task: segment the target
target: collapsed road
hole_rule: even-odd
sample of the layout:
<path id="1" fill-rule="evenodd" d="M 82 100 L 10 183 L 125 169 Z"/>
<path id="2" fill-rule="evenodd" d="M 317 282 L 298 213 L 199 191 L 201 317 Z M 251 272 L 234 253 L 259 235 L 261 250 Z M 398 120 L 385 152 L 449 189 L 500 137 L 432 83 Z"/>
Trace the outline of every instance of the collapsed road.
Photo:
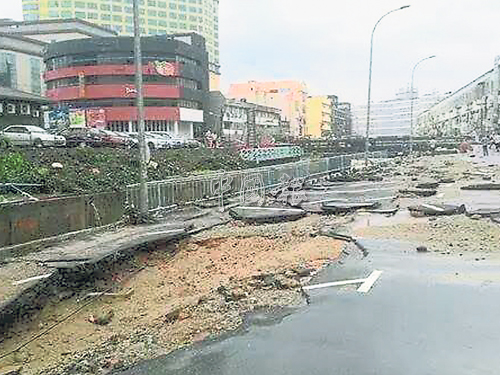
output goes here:
<path id="1" fill-rule="evenodd" d="M 349 300 L 349 287 L 304 293 L 301 285 L 367 278 L 375 267 L 385 270 L 369 293 L 387 293 L 387 280 L 396 280 L 414 261 L 422 262 L 417 273 L 440 268 L 439 259 L 456 264 L 459 275 L 495 286 L 497 282 L 489 273 L 468 276 L 471 262 L 487 268 L 492 265 L 500 236 L 500 225 L 495 222 L 495 214 L 484 211 L 499 201 L 498 191 L 479 192 L 459 189 L 468 184 L 478 184 L 485 173 L 494 181 L 500 179 L 500 168 L 458 156 L 442 156 L 433 158 L 422 158 L 410 163 L 401 159 L 386 160 L 373 167 L 372 173 L 384 179 L 380 182 L 358 180 L 342 184 L 326 179 L 304 182 L 301 202 L 291 202 L 287 197 L 291 191 L 281 191 L 266 200 L 267 212 L 301 209 L 308 212 L 293 220 L 259 224 L 226 216 L 227 224 L 219 217 L 217 226 L 175 241 L 138 248 L 131 257 L 116 264 L 96 281 L 52 297 L 30 322 L 15 327 L 0 344 L 0 353 L 8 353 L 83 304 L 89 294 L 100 295 L 96 300 L 37 340 L 0 361 L 0 366 L 15 368 L 25 374 L 85 374 L 106 373 L 126 369 L 140 361 L 172 353 L 165 361 L 148 362 L 128 373 L 226 373 L 242 360 L 251 365 L 262 356 L 253 357 L 241 347 L 230 363 L 223 349 L 226 367 L 218 361 L 211 367 L 198 357 L 217 349 L 208 343 L 224 332 L 250 331 L 246 336 L 237 336 L 221 343 L 239 348 L 238 339 L 258 345 L 258 353 L 278 344 L 273 341 L 254 341 L 254 334 L 262 338 L 262 329 L 267 329 L 280 335 L 279 330 L 290 321 L 305 319 L 298 325 L 308 324 L 312 341 L 332 309 L 337 314 L 326 332 L 320 340 L 343 340 L 358 346 L 373 320 L 369 320 L 351 335 L 337 325 L 349 315 L 354 325 L 359 317 Z M 390 333 L 390 320 L 407 311 L 389 303 L 401 296 L 387 294 L 382 297 L 383 307 L 391 310 L 381 340 Z M 418 205 L 439 211 L 451 205 L 464 208 L 442 215 L 412 217 L 409 207 Z M 399 190 L 417 189 L 417 184 L 436 184 L 436 194 L 427 198 Z M 289 359 L 289 354 L 298 349 L 296 340 L 291 339 L 279 355 Z M 1 282 L 5 285 L 28 278 L 19 276 L 19 267 L 17 273 Z M 7 268 L 26 264 L 18 257 L 2 265 Z M 36 253 L 22 255 L 36 265 L 42 263 Z M 426 283 L 426 278 L 409 289 L 416 295 Z M 331 356 L 338 368 L 349 367 L 339 356 Z M 274 370 L 282 362 L 270 360 L 260 363 Z M 369 340 L 361 354 L 368 356 L 375 341 Z M 252 324 L 274 324 L 280 321 L 284 323 L 267 328 L 251 328 Z M 199 342 L 192 351 L 174 351 L 195 342 Z M 417 258 L 417 247 L 429 249 L 418 256 L 432 256 L 428 260 Z M 292 324 L 283 337 L 302 330 Z M 331 350 L 352 352 L 348 345 L 343 349 L 334 345 Z M 395 368 L 405 365 L 403 348 L 399 352 L 403 358 Z M 47 248 L 42 253 L 46 260 L 53 256 Z M 387 314 L 379 306 L 375 317 Z M 411 321 L 416 322 L 421 311 L 417 309 Z M 358 306 L 363 312 L 375 306 Z M 329 207 L 349 208 L 330 212 Z M 319 366 L 332 366 L 332 362 L 324 361 Z M 445 280 L 455 274 L 443 272 Z M 413 308 L 409 300 L 403 308 Z M 331 180 L 348 178 L 334 175 Z M 299 310 L 279 309 L 291 306 Z M 305 369 L 291 360 L 297 369 Z M 359 367 L 359 373 L 370 373 Z M 317 324 L 310 323 L 312 318 L 317 319 Z M 400 340 L 410 340 L 404 334 Z M 310 351 L 319 349 L 312 344 Z M 220 215 L 214 211 L 209 217 Z M 104 293 L 112 285 L 113 291 Z M 385 252 L 391 242 L 389 254 Z"/>

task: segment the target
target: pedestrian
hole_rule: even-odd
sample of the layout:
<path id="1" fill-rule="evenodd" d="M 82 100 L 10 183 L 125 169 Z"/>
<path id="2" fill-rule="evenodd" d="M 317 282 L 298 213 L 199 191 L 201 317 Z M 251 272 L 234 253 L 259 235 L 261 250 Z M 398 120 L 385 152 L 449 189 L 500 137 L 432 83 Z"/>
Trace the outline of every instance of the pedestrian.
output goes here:
<path id="1" fill-rule="evenodd" d="M 485 135 L 482 139 L 483 156 L 489 156 L 488 145 L 489 147 L 489 141 L 487 137 Z"/>

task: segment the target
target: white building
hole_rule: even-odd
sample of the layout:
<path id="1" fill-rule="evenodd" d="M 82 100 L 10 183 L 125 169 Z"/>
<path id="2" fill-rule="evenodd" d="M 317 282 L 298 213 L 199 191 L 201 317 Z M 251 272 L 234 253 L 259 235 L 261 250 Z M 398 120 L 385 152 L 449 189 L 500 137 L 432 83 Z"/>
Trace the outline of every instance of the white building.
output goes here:
<path id="1" fill-rule="evenodd" d="M 432 106 L 418 116 L 417 125 L 417 131 L 419 135 L 436 137 L 445 136 L 472 136 L 478 138 L 488 135 L 494 131 L 499 132 L 499 101 L 500 79 L 500 59 L 498 56 L 495 60 L 494 68 L 469 83 Z"/>
<path id="2" fill-rule="evenodd" d="M 281 126 L 281 110 L 273 107 L 265 106 L 247 102 L 243 100 L 227 99 L 225 105 L 223 120 L 223 136 L 229 140 L 233 140 L 237 139 L 248 143 L 248 137 L 253 137 L 250 127 L 252 122 L 250 116 L 255 115 L 255 133 L 257 142 L 265 137 L 274 138 L 283 134 L 283 130 Z"/>
<path id="3" fill-rule="evenodd" d="M 370 110 L 370 137 L 393 136 L 410 136 L 411 121 L 410 120 L 412 95 L 409 89 L 401 89 L 396 95 L 394 99 L 371 103 Z M 435 93 L 423 95 L 420 98 L 416 89 L 413 93 L 413 120 L 414 130 L 416 127 L 416 119 L 419 113 L 433 105 L 439 98 L 439 94 Z M 366 136 L 367 105 L 361 105 L 353 106 L 352 114 L 353 120 L 353 132 L 358 135 L 362 136 Z"/>

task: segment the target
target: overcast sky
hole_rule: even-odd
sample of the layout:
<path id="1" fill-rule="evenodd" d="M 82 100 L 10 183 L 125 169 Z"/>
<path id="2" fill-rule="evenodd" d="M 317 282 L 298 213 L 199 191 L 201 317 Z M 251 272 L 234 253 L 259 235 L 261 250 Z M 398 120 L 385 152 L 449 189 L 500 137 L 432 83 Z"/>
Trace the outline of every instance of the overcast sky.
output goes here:
<path id="1" fill-rule="evenodd" d="M 493 67 L 494 58 L 500 51 L 500 0 L 282 0 L 220 0 L 220 41 L 223 88 L 227 88 L 229 83 L 253 80 L 290 79 L 306 81 L 311 94 L 337 94 L 341 100 L 358 104 L 365 103 L 367 96 L 370 35 L 375 22 L 386 12 L 407 4 L 412 7 L 388 15 L 379 25 L 375 34 L 372 96 L 374 100 L 391 99 L 398 89 L 410 85 L 412 67 L 421 59 L 434 54 L 438 57 L 421 64 L 416 70 L 415 85 L 421 93 L 437 90 L 442 93 L 456 90 Z M 21 18 L 21 0 L 14 5 L 6 0 L 1 0 L 1 17 Z"/>

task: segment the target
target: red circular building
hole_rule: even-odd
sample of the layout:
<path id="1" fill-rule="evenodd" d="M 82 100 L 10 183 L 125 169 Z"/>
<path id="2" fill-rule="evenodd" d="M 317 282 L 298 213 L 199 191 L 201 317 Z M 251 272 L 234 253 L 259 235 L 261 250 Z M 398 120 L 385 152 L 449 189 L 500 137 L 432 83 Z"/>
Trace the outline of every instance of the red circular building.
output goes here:
<path id="1" fill-rule="evenodd" d="M 48 46 L 44 56 L 46 71 L 44 77 L 47 89 L 46 95 L 55 101 L 57 108 L 66 108 L 70 111 L 79 111 L 86 116 L 86 127 L 104 127 L 110 130 L 130 132 L 137 131 L 137 118 L 134 59 L 133 54 L 133 37 L 107 37 L 82 39 L 52 43 Z M 141 41 L 143 66 L 145 121 L 146 131 L 167 131 L 178 135 L 192 137 L 194 132 L 202 131 L 209 85 L 208 60 L 204 38 L 196 34 L 186 34 L 142 37 Z"/>

